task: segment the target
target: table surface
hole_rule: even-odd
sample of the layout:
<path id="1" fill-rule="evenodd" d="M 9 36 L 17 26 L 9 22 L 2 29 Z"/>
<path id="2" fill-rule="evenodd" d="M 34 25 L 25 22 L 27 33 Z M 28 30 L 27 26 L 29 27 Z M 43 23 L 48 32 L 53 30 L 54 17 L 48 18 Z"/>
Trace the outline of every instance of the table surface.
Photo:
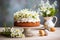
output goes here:
<path id="1" fill-rule="evenodd" d="M 0 35 L 0 40 L 60 40 L 60 28 L 59 27 L 55 29 L 57 30 L 55 32 L 51 32 L 47 31 L 48 32 L 48 36 L 41 36 L 43 37 L 39 36 L 41 37 L 35 36 L 36 37 L 31 37 L 19 38 L 8 38 Z M 1 30 L 3 28 L 0 28 L 0 32 Z"/>

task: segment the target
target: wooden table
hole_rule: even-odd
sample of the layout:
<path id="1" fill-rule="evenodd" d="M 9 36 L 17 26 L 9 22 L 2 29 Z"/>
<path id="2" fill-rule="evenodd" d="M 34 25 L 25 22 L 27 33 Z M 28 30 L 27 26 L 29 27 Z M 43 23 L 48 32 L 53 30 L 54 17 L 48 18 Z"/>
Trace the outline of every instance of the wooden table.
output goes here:
<path id="1" fill-rule="evenodd" d="M 48 32 L 48 36 L 36 37 L 32 37 L 20 38 L 9 38 L 2 36 L 0 36 L 0 40 L 60 40 L 60 28 L 59 27 L 55 29 L 57 30 L 55 32 L 51 32 L 47 31 Z M 1 32 L 1 27 L 0 30 Z"/>

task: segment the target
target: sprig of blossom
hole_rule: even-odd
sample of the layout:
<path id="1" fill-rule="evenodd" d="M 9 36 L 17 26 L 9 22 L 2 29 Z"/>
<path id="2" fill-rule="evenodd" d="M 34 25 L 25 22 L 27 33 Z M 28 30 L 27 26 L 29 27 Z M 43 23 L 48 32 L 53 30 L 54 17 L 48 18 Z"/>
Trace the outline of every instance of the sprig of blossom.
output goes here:
<path id="1" fill-rule="evenodd" d="M 2 34 L 7 36 L 14 37 L 21 37 L 21 38 L 26 36 L 23 34 L 24 29 L 23 28 L 17 29 L 19 28 L 12 28 L 14 27 L 10 28 L 8 27 L 5 29 L 4 27 Z"/>
<path id="2" fill-rule="evenodd" d="M 56 1 L 52 4 L 50 4 L 49 0 L 48 0 L 45 2 L 42 0 L 41 1 L 39 5 L 39 8 L 38 8 L 42 16 L 46 17 L 47 16 L 54 16 L 57 10 L 55 8 L 57 5 L 57 1 Z"/>

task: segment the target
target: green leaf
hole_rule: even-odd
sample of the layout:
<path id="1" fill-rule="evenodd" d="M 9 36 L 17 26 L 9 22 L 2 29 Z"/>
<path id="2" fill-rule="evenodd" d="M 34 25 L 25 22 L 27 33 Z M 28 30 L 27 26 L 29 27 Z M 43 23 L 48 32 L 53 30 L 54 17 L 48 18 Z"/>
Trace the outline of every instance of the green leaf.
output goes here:
<path id="1" fill-rule="evenodd" d="M 37 18 L 34 16 L 32 16 L 32 18 Z"/>
<path id="2" fill-rule="evenodd" d="M 1 34 L 8 37 L 10 36 L 11 32 L 2 32 Z"/>
<path id="3" fill-rule="evenodd" d="M 49 10 L 52 12 L 47 16 L 54 16 L 56 13 L 55 14 L 56 10 L 57 9 L 50 8 Z"/>
<path id="4" fill-rule="evenodd" d="M 46 11 L 45 13 L 44 11 L 42 16 L 45 17 L 47 16 Z"/>

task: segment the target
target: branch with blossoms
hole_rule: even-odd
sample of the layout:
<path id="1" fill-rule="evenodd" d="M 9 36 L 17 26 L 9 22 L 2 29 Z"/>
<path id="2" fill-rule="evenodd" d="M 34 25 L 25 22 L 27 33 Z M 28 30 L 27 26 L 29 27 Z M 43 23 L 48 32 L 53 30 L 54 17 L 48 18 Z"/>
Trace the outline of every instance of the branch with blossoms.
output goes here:
<path id="1" fill-rule="evenodd" d="M 42 0 L 40 1 L 42 2 L 40 2 L 38 10 L 40 11 L 40 14 L 44 17 L 48 17 L 46 16 L 50 17 L 55 15 L 57 11 L 57 9 L 55 8 L 57 5 L 57 1 L 56 1 L 52 4 L 50 4 L 49 0 L 48 0 L 45 2 Z"/>
<path id="2" fill-rule="evenodd" d="M 4 35 L 3 36 L 15 38 L 16 36 L 16 38 L 20 38 L 25 37 L 24 32 L 23 34 L 24 30 L 23 28 L 19 28 L 7 27 L 5 23 L 4 25 L 4 27 L 2 31 L 1 33 L 0 31 L 0 35 Z"/>

